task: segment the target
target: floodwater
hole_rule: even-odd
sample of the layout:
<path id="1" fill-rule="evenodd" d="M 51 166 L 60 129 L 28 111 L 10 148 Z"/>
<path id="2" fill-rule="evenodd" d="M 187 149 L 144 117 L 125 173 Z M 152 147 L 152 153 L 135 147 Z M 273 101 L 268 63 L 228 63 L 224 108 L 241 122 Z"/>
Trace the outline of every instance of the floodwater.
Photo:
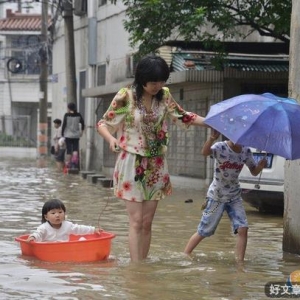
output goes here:
<path id="1" fill-rule="evenodd" d="M 299 269 L 299 256 L 282 253 L 282 216 L 262 214 L 246 205 L 247 214 L 250 227 L 246 259 L 243 269 L 236 265 L 234 258 L 235 237 L 231 233 L 230 224 L 225 214 L 214 236 L 203 241 L 196 249 L 193 257 L 189 258 L 182 254 L 185 245 L 190 236 L 196 230 L 201 212 L 201 205 L 205 191 L 190 190 L 174 187 L 174 195 L 160 202 L 154 222 L 152 242 L 149 259 L 139 264 L 130 263 L 127 241 L 128 221 L 123 202 L 113 197 L 111 189 L 105 188 L 89 183 L 79 175 L 66 175 L 57 173 L 53 165 L 43 169 L 36 168 L 36 161 L 8 160 L 1 158 L 0 166 L 0 299 L 54 299 L 60 300 L 91 299 L 156 299 L 173 300 L 224 299 L 267 299 L 264 288 L 267 282 L 285 282 L 290 273 Z M 13 238 L 30 232 L 40 224 L 41 210 L 44 201 L 54 197 L 62 199 L 66 203 L 68 220 L 81 224 L 100 226 L 108 231 L 113 232 L 117 235 L 113 240 L 110 258 L 106 261 L 91 263 L 53 263 L 43 262 L 36 259 L 22 256 L 19 245 Z M 193 203 L 185 203 L 186 199 L 193 199 Z"/>

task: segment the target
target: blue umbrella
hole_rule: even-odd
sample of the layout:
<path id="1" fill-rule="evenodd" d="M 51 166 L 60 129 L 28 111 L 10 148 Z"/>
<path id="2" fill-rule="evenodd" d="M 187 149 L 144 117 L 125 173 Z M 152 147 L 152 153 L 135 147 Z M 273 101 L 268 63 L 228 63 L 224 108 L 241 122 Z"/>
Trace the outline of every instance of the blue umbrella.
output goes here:
<path id="1" fill-rule="evenodd" d="M 278 155 L 290 160 L 296 159 L 300 159 L 300 106 L 294 99 L 278 97 L 270 93 L 266 93 L 261 95 L 251 94 L 247 94 L 234 97 L 211 106 L 210 110 L 206 117 L 204 122 L 224 135 L 235 143 L 247 146 Z"/>

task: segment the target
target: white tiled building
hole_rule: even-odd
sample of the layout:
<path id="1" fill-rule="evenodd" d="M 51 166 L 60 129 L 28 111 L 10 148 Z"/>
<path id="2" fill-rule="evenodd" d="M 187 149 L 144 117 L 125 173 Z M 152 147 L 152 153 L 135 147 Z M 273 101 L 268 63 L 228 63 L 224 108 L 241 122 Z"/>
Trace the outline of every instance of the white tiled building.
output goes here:
<path id="1" fill-rule="evenodd" d="M 11 3 L 0 4 L 0 11 L 1 15 L 0 24 L 0 101 L 1 131 L 7 135 L 24 137 L 28 135 L 33 146 L 36 146 L 37 134 L 37 128 L 39 104 L 40 92 L 39 82 L 40 70 L 40 62 L 39 51 L 43 45 L 40 38 L 41 32 L 41 17 L 40 4 L 36 6 L 32 13 L 25 8 L 25 12 L 15 11 L 18 5 Z M 51 82 L 49 80 L 48 96 L 49 108 L 51 108 L 52 96 Z"/>

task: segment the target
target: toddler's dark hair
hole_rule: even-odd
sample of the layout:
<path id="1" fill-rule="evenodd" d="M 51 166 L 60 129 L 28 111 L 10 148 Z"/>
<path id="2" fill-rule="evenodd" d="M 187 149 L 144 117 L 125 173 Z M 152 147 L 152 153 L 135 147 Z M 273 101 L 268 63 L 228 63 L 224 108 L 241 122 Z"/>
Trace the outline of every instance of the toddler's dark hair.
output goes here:
<path id="1" fill-rule="evenodd" d="M 62 209 L 65 213 L 66 211 L 66 209 L 64 204 L 61 200 L 57 199 L 51 199 L 44 203 L 42 210 L 42 223 L 48 222 L 47 221 L 44 216 L 51 210 L 54 209 Z"/>
<path id="2" fill-rule="evenodd" d="M 53 120 L 53 123 L 61 125 L 62 121 L 60 119 L 57 119 Z"/>

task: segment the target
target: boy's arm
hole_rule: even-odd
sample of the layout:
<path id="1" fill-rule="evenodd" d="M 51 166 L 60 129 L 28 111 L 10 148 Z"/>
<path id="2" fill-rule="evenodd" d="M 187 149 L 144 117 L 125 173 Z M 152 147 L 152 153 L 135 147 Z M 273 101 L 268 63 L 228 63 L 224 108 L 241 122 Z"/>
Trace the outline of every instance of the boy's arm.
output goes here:
<path id="1" fill-rule="evenodd" d="M 207 140 L 203 146 L 201 151 L 202 155 L 207 156 L 211 155 L 212 153 L 211 147 L 214 142 L 220 135 L 221 134 L 217 131 L 213 129 L 212 130 L 210 137 Z"/>
<path id="2" fill-rule="evenodd" d="M 265 158 L 261 159 L 255 167 L 251 168 L 249 168 L 250 173 L 254 176 L 257 176 L 263 169 L 267 164 L 267 160 L 268 159 Z"/>

